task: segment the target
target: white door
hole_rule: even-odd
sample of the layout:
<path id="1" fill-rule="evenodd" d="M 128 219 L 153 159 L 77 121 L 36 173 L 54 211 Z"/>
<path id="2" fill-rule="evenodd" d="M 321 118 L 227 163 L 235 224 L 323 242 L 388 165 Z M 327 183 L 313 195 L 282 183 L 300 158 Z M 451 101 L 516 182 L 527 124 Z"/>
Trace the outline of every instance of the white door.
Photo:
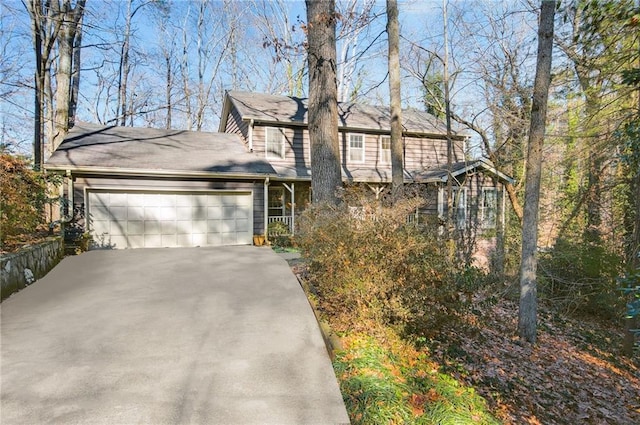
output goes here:
<path id="1" fill-rule="evenodd" d="M 88 216 L 89 228 L 95 243 L 100 246 L 113 248 L 180 247 L 233 245 L 252 244 L 253 223 L 252 192 L 188 192 L 92 190 L 88 193 Z"/>

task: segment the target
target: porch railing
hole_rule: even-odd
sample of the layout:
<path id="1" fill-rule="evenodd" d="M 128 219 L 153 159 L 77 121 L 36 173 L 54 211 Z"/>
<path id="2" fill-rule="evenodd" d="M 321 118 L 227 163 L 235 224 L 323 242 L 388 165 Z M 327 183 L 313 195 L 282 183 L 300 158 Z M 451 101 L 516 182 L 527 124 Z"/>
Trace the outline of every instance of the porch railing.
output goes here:
<path id="1" fill-rule="evenodd" d="M 269 236 L 281 236 L 292 235 L 294 234 L 293 223 L 293 216 L 269 216 L 268 219 L 268 228 L 267 226 Z M 282 223 L 280 224 L 272 224 L 274 223 Z"/>

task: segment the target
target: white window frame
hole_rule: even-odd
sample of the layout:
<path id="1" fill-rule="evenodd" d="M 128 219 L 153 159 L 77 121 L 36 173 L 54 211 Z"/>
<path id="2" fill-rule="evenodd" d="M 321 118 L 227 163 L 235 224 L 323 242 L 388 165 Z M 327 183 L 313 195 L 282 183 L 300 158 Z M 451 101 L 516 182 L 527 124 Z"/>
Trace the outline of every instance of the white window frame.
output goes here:
<path id="1" fill-rule="evenodd" d="M 481 227 L 485 229 L 491 229 L 496 228 L 497 224 L 498 214 L 498 188 L 494 187 L 482 187 L 481 197 L 480 202 L 480 219 Z M 485 203 L 487 194 L 489 192 L 493 192 L 493 205 L 488 207 Z M 488 216 L 487 212 L 493 210 L 493 216 L 491 217 Z M 491 218 L 491 223 L 486 221 Z"/>
<path id="2" fill-rule="evenodd" d="M 265 127 L 265 148 L 266 158 L 275 159 L 285 159 L 285 135 L 283 129 L 276 127 Z M 280 136 L 280 153 L 275 152 L 275 151 L 270 149 L 270 137 L 274 137 L 273 132 L 277 132 L 276 135 L 279 134 Z"/>
<path id="3" fill-rule="evenodd" d="M 389 135 L 380 135 L 379 140 L 379 148 L 380 162 L 383 164 L 390 164 L 391 162 L 391 136 Z M 385 139 L 388 140 L 389 146 L 388 150 L 383 147 L 383 142 Z M 386 153 L 387 155 L 384 154 Z"/>
<path id="4" fill-rule="evenodd" d="M 457 229 L 463 229 L 468 227 L 468 191 L 466 187 L 454 186 L 452 188 L 453 206 L 456 211 L 454 218 L 454 224 Z M 447 187 L 440 187 L 438 195 L 439 200 L 438 205 L 438 211 L 441 219 L 446 220 L 445 212 L 447 211 Z M 462 209 L 459 203 L 460 199 L 462 202 Z M 460 191 L 462 192 L 460 196 L 457 195 Z"/>
<path id="5" fill-rule="evenodd" d="M 350 163 L 365 163 L 365 157 L 366 138 L 364 134 L 356 133 L 350 133 L 348 136 L 348 158 Z M 362 143 L 362 147 L 356 149 L 352 148 L 352 137 L 361 137 Z M 352 159 L 352 152 L 357 151 L 361 151 L 361 159 Z"/>

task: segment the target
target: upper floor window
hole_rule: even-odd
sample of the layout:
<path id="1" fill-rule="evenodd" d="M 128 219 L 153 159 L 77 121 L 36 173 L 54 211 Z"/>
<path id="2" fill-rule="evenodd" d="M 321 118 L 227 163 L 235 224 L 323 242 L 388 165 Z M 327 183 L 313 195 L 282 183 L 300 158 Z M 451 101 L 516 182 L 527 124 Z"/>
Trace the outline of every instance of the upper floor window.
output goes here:
<path id="1" fill-rule="evenodd" d="M 387 164 L 391 163 L 391 137 L 384 135 L 380 137 L 380 162 Z"/>
<path id="2" fill-rule="evenodd" d="M 496 228 L 497 216 L 498 198 L 497 189 L 493 187 L 484 187 L 482 190 L 482 196 L 480 202 L 480 212 L 481 224 L 483 228 Z"/>
<path id="3" fill-rule="evenodd" d="M 266 146 L 265 146 L 267 158 L 274 158 L 281 159 L 285 158 L 285 137 L 282 129 L 278 128 L 266 128 Z"/>
<path id="4" fill-rule="evenodd" d="M 349 134 L 349 160 L 352 162 L 358 162 L 363 163 L 365 160 L 365 144 L 364 135 L 360 134 Z"/>

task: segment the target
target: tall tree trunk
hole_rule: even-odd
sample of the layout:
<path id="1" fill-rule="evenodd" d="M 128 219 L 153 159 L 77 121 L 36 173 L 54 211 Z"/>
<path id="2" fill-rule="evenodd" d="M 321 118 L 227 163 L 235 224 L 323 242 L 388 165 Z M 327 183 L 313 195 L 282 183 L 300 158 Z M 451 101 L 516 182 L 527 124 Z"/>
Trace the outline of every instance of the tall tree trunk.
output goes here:
<path id="1" fill-rule="evenodd" d="M 454 224 L 457 211 L 455 212 L 453 194 L 453 144 L 451 124 L 450 92 L 449 89 L 449 52 L 447 0 L 443 0 L 444 59 L 443 62 L 443 79 L 447 144 L 447 177 L 446 192 L 447 212 L 445 222 L 445 233 L 447 249 L 447 255 L 450 261 L 454 260 L 456 248 L 454 236 L 455 226 Z"/>
<path id="2" fill-rule="evenodd" d="M 85 0 L 78 0 L 76 4 L 75 8 L 71 8 L 69 0 L 65 0 L 62 6 L 61 15 L 62 24 L 57 38 L 58 54 L 58 64 L 56 72 L 55 109 L 54 133 L 52 135 L 49 156 L 58 147 L 68 132 L 70 120 L 70 110 L 72 98 L 72 79 L 74 67 L 73 63 L 75 43 L 79 22 L 84 12 Z"/>
<path id="3" fill-rule="evenodd" d="M 337 89 L 336 72 L 336 17 L 334 0 L 305 0 L 306 4 L 308 28 L 307 35 L 308 45 L 307 49 L 309 77 L 308 125 L 311 151 L 311 167 L 313 203 L 319 203 L 338 204 L 336 189 L 342 185 L 338 131 Z"/>
<path id="4" fill-rule="evenodd" d="M 537 260 L 536 256 L 542 156 L 546 119 L 548 95 L 551 77 L 551 70 L 554 24 L 555 6 L 555 0 L 542 0 L 538 35 L 538 43 L 537 62 L 532 105 L 530 130 L 529 134 L 522 236 L 522 255 L 520 273 L 520 299 L 518 328 L 520 338 L 531 343 L 535 343 L 537 334 Z"/>
<path id="5" fill-rule="evenodd" d="M 71 93 L 69 112 L 69 126 L 73 127 L 75 123 L 75 117 L 76 117 L 80 83 L 81 57 L 82 35 L 82 23 L 84 14 L 82 14 L 77 24 L 76 35 L 74 44 L 73 63 Z M 83 8 L 85 3 L 83 0 Z"/>
<path id="6" fill-rule="evenodd" d="M 404 187 L 402 126 L 401 109 L 401 88 L 400 73 L 399 50 L 399 35 L 398 8 L 396 0 L 387 0 L 387 22 L 388 44 L 388 57 L 390 100 L 391 154 L 392 178 L 392 198 L 395 202 L 402 196 Z"/>

